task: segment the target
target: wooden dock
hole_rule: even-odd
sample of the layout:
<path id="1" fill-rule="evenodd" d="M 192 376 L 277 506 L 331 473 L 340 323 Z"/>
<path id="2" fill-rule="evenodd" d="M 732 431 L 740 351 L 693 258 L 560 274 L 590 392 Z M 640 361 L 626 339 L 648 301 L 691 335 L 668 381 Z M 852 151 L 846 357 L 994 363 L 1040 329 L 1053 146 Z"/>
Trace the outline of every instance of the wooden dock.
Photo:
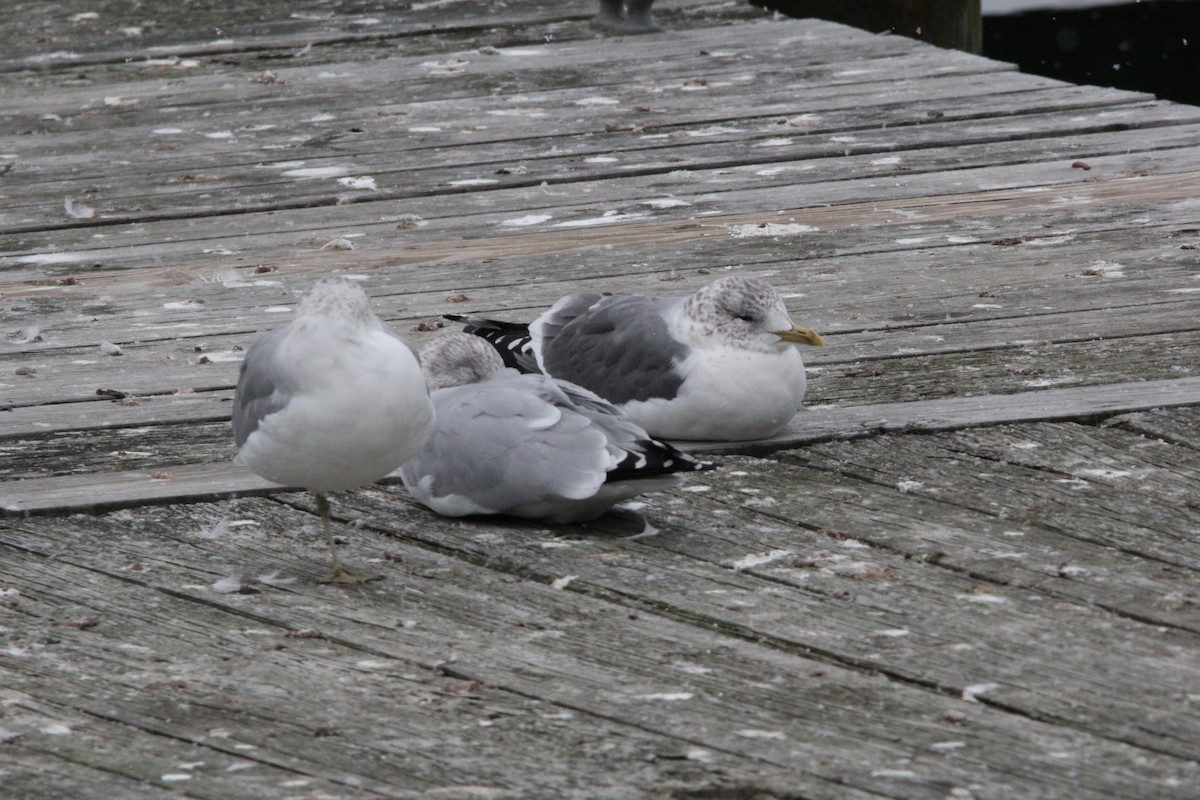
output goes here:
<path id="1" fill-rule="evenodd" d="M 262 2 L 170 20 L 124 4 L 24 3 L 0 35 L 0 796 L 6 799 L 642 798 L 689 800 L 1197 798 L 1200 778 L 1200 108 L 1020 74 L 1006 64 L 814 20 L 782 20 L 732 1 L 660 0 L 661 34 L 605 39 L 587 27 L 592 2 L 430 0 L 384 13 L 378 3 Z M 723 467 L 584 527 L 437 518 L 389 483 L 335 497 L 347 558 L 386 573 L 386 580 L 353 590 L 318 584 L 327 559 L 310 495 L 282 491 L 231 465 L 230 401 L 242 350 L 323 273 L 359 277 L 381 313 L 420 346 L 448 311 L 529 319 L 564 293 L 582 289 L 688 291 L 728 271 L 767 277 L 782 290 L 797 322 L 821 330 L 828 346 L 811 351 L 808 406 L 776 440 L 717 447 Z"/>

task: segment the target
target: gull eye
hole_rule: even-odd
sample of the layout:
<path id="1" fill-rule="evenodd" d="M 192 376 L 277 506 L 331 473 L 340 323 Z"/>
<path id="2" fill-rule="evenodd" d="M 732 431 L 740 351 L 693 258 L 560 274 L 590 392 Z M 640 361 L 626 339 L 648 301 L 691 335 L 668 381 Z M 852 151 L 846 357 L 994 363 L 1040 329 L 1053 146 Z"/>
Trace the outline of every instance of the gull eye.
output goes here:
<path id="1" fill-rule="evenodd" d="M 735 318 L 741 321 L 748 322 L 754 322 L 754 317 L 748 314 L 741 314 L 739 315 L 735 315 Z"/>

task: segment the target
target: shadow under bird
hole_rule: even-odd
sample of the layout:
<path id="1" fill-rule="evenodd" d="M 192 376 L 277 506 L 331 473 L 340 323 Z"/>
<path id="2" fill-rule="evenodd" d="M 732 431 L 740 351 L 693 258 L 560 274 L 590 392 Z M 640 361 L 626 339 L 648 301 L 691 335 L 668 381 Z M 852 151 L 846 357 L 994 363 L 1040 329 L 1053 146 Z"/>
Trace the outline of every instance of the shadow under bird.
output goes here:
<path id="1" fill-rule="evenodd" d="M 436 412 L 435 430 L 419 453 L 399 469 L 405 485 L 416 499 L 439 514 L 453 517 L 482 514 L 497 514 L 567 523 L 596 519 L 617 503 L 641 493 L 678 486 L 687 473 L 715 467 L 652 438 L 638 426 L 622 417 L 614 406 L 586 390 L 538 373 L 524 374 L 505 368 L 500 356 L 484 339 L 454 332 L 431 342 L 420 353 Z"/>
<path id="2" fill-rule="evenodd" d="M 313 491 L 334 563 L 328 581 L 350 583 L 380 577 L 351 570 L 341 565 L 330 531 L 328 493 L 357 488 L 386 476 L 419 450 L 433 430 L 433 409 L 417 357 L 397 332 L 371 311 L 369 299 L 360 287 L 342 278 L 327 278 L 317 282 L 299 302 L 291 322 L 265 334 L 251 345 L 242 364 L 234 400 L 232 423 L 238 452 L 234 460 L 272 482 Z"/>
<path id="3" fill-rule="evenodd" d="M 717 279 L 692 294 L 618 294 L 582 293 L 565 296 L 530 324 L 512 323 L 471 316 L 446 315 L 465 324 L 464 330 L 490 341 L 508 366 L 527 372 L 541 372 L 586 388 L 615 405 L 626 417 L 653 436 L 668 439 L 736 441 L 766 438 L 780 431 L 800 409 L 806 387 L 805 367 L 795 344 L 823 346 L 825 340 L 815 331 L 795 325 L 775 287 L 760 279 L 734 275 Z"/>

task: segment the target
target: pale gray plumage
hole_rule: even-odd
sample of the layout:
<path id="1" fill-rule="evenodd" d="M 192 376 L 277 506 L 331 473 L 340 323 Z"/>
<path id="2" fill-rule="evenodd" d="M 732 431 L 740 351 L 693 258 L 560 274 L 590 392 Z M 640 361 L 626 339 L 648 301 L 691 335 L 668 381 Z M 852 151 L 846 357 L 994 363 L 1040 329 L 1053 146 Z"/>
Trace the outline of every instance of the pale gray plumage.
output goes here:
<path id="1" fill-rule="evenodd" d="M 784 427 L 798 411 L 806 389 L 804 363 L 794 344 L 824 345 L 818 333 L 794 325 L 778 292 L 764 280 L 734 275 L 715 280 L 692 294 L 657 295 L 643 294 L 614 295 L 582 294 L 566 296 L 526 327 L 473 317 L 457 318 L 467 323 L 466 330 L 491 341 L 509 365 L 524 370 L 536 370 L 583 387 L 616 404 L 622 414 L 654 436 L 672 439 L 740 440 L 769 437 Z"/>
<path id="2" fill-rule="evenodd" d="M 595 518 L 620 501 L 640 493 L 678 485 L 682 473 L 710 467 L 648 436 L 644 430 L 622 418 L 613 406 L 590 392 L 541 374 L 522 374 L 505 368 L 495 350 L 481 338 L 450 333 L 421 350 L 422 363 L 430 385 L 440 387 L 431 394 L 438 418 L 434 432 L 418 455 L 401 467 L 400 475 L 415 498 L 442 515 L 502 514 L 560 522 L 574 522 Z"/>
<path id="3" fill-rule="evenodd" d="M 260 337 L 248 350 L 242 365 L 232 411 L 234 438 L 239 449 L 235 460 L 270 481 L 314 491 L 328 533 L 328 492 L 363 486 L 388 474 L 422 447 L 433 426 L 433 410 L 417 358 L 396 332 L 371 312 L 369 300 L 361 288 L 344 279 L 330 278 L 319 281 L 299 302 L 291 322 Z"/>

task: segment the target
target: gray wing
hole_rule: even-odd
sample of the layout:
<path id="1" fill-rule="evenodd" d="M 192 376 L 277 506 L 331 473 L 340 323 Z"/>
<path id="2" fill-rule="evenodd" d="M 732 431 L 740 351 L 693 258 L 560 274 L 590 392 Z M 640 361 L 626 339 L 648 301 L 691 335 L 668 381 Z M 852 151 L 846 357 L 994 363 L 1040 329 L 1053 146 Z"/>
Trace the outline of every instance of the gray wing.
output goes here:
<path id="1" fill-rule="evenodd" d="M 676 367 L 688 355 L 689 347 L 671 335 L 663 315 L 685 297 L 635 294 L 598 297 L 585 308 L 581 306 L 590 295 L 577 295 L 579 302 L 567 297 L 531 326 L 543 370 L 548 374 L 581 386 L 616 404 L 637 400 L 674 397 L 683 381 Z"/>
<path id="2" fill-rule="evenodd" d="M 263 418 L 285 407 L 293 391 L 292 383 L 277 356 L 280 344 L 290 331 L 290 326 L 285 325 L 270 331 L 254 342 L 247 352 L 241 366 L 237 388 L 235 393 L 232 416 L 235 444 L 239 449 L 259 425 Z"/>
<path id="3" fill-rule="evenodd" d="M 587 417 L 554 403 L 553 382 L 541 375 L 506 372 L 480 383 L 439 390 L 432 394 L 437 419 L 435 431 L 419 455 L 400 468 L 405 484 L 442 514 L 497 513 L 559 498 L 575 500 L 594 496 L 603 485 L 612 462 L 604 432 L 592 426 Z"/>

